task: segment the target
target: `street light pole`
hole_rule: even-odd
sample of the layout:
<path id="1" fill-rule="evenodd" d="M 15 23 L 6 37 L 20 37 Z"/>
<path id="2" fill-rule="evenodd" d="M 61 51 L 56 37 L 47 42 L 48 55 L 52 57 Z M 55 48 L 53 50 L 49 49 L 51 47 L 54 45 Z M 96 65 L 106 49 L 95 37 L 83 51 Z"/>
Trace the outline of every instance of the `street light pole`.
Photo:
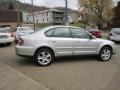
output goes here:
<path id="1" fill-rule="evenodd" d="M 18 17 L 17 21 L 19 27 L 20 25 L 20 11 L 19 4 L 19 0 L 17 0 L 17 19 Z"/>
<path id="2" fill-rule="evenodd" d="M 33 20 L 33 28 L 35 32 L 35 22 L 34 11 L 34 4 L 33 0 L 31 0 L 32 4 L 32 8 Z"/>
<path id="3" fill-rule="evenodd" d="M 85 6 L 84 4 L 85 8 L 85 28 L 86 30 L 87 22 L 87 9 L 86 4 L 87 4 L 86 0 L 85 1 Z"/>
<path id="4" fill-rule="evenodd" d="M 66 8 L 65 13 L 65 24 L 68 25 L 68 2 L 69 1 L 65 0 L 65 10 Z"/>

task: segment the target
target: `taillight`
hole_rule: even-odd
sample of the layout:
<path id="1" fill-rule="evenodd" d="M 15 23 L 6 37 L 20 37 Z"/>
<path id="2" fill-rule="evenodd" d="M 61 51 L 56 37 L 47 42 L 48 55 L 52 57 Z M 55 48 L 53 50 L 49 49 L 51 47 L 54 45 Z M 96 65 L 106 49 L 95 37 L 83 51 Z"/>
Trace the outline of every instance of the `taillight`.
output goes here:
<path id="1" fill-rule="evenodd" d="M 100 32 L 97 34 L 102 35 L 102 33 Z"/>
<path id="2" fill-rule="evenodd" d="M 24 40 L 21 38 L 19 38 L 18 43 L 18 45 L 23 45 L 24 44 Z"/>
<path id="3" fill-rule="evenodd" d="M 12 32 L 11 34 L 10 32 L 11 37 L 14 37 Z"/>

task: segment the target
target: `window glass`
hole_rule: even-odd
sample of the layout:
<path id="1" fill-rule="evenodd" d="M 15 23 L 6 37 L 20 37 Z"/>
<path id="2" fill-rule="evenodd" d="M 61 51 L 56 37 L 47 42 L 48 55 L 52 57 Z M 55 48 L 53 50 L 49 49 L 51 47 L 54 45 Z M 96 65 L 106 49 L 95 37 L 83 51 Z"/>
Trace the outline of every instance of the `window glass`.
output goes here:
<path id="1" fill-rule="evenodd" d="M 7 30 L 3 28 L 0 28 L 0 33 L 7 33 Z"/>
<path id="2" fill-rule="evenodd" d="M 27 28 L 22 27 L 24 28 L 19 28 L 19 31 L 21 32 L 28 31 L 26 32 L 33 31 L 32 28 L 26 27 Z"/>
<path id="3" fill-rule="evenodd" d="M 54 32 L 54 37 L 61 37 L 70 38 L 71 37 L 71 33 L 69 29 L 70 28 L 56 28 Z"/>
<path id="4" fill-rule="evenodd" d="M 72 31 L 73 38 L 81 38 L 90 39 L 90 35 L 86 32 L 84 30 L 75 28 L 71 28 L 71 33 Z"/>
<path id="5" fill-rule="evenodd" d="M 47 31 L 46 30 L 45 35 L 48 37 L 52 37 L 53 35 L 54 29 L 51 29 Z"/>

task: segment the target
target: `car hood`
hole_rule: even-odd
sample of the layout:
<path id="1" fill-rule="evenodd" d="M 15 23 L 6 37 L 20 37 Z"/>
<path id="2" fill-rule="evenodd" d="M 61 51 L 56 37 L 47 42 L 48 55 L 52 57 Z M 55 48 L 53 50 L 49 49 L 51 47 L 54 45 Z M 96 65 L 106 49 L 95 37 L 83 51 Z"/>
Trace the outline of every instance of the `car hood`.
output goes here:
<path id="1" fill-rule="evenodd" d="M 114 44 L 114 42 L 109 40 L 98 38 L 95 39 L 102 42 Z"/>

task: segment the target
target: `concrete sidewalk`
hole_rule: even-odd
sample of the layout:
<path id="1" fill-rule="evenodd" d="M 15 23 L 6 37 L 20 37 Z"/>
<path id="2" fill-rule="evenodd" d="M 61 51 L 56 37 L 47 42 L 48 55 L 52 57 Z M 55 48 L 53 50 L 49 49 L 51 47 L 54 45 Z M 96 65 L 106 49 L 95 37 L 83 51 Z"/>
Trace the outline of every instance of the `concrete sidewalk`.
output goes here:
<path id="1" fill-rule="evenodd" d="M 1 62 L 0 63 L 0 90 L 50 90 L 47 88 L 43 85 L 42 85 L 38 82 L 28 77 L 22 73 L 19 72 L 13 68 Z"/>

